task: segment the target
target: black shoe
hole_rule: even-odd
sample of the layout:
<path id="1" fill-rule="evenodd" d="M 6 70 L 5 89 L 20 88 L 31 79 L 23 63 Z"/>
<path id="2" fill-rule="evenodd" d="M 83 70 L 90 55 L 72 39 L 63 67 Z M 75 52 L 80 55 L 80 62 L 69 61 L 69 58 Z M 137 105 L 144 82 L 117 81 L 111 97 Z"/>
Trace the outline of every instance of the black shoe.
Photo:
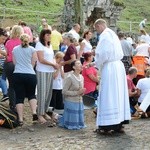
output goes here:
<path id="1" fill-rule="evenodd" d="M 4 102 L 10 98 L 8 96 L 4 96 L 1 100 L 1 102 Z"/>

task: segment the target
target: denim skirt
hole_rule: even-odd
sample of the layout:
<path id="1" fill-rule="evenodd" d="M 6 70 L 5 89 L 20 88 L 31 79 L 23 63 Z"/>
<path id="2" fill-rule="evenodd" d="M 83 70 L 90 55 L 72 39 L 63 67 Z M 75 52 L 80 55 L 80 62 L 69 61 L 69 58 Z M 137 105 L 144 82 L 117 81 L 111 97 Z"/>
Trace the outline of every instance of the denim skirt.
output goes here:
<path id="1" fill-rule="evenodd" d="M 64 111 L 63 116 L 59 118 L 59 123 L 57 124 L 61 127 L 65 127 L 64 128 L 72 130 L 76 130 L 80 129 L 85 128 L 84 121 L 84 109 L 83 102 L 74 102 L 66 100 L 64 102 Z"/>

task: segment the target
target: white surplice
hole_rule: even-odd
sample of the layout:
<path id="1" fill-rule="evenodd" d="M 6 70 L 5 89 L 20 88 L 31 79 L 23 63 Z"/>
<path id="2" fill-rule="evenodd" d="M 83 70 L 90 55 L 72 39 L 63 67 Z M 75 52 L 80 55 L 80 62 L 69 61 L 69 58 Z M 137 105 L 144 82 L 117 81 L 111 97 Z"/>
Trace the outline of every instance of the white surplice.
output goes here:
<path id="1" fill-rule="evenodd" d="M 123 63 L 120 61 L 123 57 L 123 53 L 120 42 L 115 32 L 108 28 L 107 28 L 101 33 L 99 42 L 96 49 L 95 61 L 96 65 L 100 70 L 101 68 L 101 77 L 99 94 L 98 101 L 97 127 L 98 126 L 103 126 L 116 125 L 126 120 L 130 120 L 131 118 L 129 102 L 129 98 L 127 84 L 125 69 Z"/>

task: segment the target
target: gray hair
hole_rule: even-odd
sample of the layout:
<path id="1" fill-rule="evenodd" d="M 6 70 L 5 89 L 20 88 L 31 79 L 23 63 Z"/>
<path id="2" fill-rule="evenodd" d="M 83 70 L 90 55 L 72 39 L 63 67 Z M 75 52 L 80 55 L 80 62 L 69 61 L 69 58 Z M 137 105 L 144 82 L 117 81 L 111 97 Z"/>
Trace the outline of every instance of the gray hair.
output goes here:
<path id="1" fill-rule="evenodd" d="M 130 67 L 128 71 L 129 74 L 131 75 L 135 73 L 137 73 L 137 68 L 135 67 Z"/>
<path id="2" fill-rule="evenodd" d="M 145 72 L 145 76 L 148 78 L 150 78 L 150 69 L 146 69 Z"/>
<path id="3" fill-rule="evenodd" d="M 71 42 L 72 42 L 73 44 L 74 40 L 73 34 L 69 33 L 66 33 L 61 37 L 69 39 L 70 41 Z"/>

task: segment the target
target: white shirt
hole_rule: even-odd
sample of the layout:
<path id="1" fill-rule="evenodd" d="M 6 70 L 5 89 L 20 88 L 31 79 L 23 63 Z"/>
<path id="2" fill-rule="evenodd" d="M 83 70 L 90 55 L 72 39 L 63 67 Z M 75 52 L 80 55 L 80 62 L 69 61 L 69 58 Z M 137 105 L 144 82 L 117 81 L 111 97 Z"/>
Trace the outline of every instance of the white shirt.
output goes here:
<path id="1" fill-rule="evenodd" d="M 24 48 L 23 49 L 21 45 L 18 46 L 16 46 L 13 50 L 12 52 L 15 59 L 15 63 L 16 61 L 15 66 L 14 73 L 24 73 L 31 74 L 35 74 L 35 71 L 34 70 L 31 62 L 33 54 L 36 50 L 32 47 L 31 46 Z"/>
<path id="2" fill-rule="evenodd" d="M 63 78 L 61 77 L 61 73 L 60 70 L 58 76 L 54 79 L 53 80 L 53 89 L 62 90 L 63 86 Z"/>
<path id="3" fill-rule="evenodd" d="M 131 37 L 127 37 L 126 39 L 132 46 L 133 42 L 133 39 Z"/>
<path id="4" fill-rule="evenodd" d="M 146 95 L 150 89 L 150 78 L 142 78 L 144 79 L 140 79 L 138 82 L 136 87 L 141 90 L 141 94 L 139 98 L 138 97 L 138 102 L 141 103 Z"/>
<path id="5" fill-rule="evenodd" d="M 76 45 L 77 54 L 79 54 L 80 46 L 79 44 L 77 47 Z"/>
<path id="6" fill-rule="evenodd" d="M 145 43 L 142 43 L 136 47 L 136 52 L 137 50 L 136 56 L 145 56 L 149 57 L 149 51 L 148 53 L 149 44 Z"/>
<path id="7" fill-rule="evenodd" d="M 146 22 L 145 18 L 144 20 L 141 21 L 139 25 L 141 31 L 142 30 L 143 30 L 145 26 Z"/>
<path id="8" fill-rule="evenodd" d="M 77 41 L 78 43 L 80 36 L 74 29 L 72 29 L 68 32 L 71 33 L 73 36 Z"/>
<path id="9" fill-rule="evenodd" d="M 54 61 L 54 53 L 52 47 L 52 46 L 51 44 L 49 48 L 45 46 L 40 42 L 39 41 L 36 45 L 35 49 L 37 50 L 35 51 L 43 51 L 44 55 L 44 59 L 52 63 L 54 63 L 55 59 Z M 40 63 L 38 60 L 37 63 L 36 70 L 40 72 L 54 72 L 54 68 L 52 66 Z"/>
<path id="10" fill-rule="evenodd" d="M 141 35 L 140 40 L 140 41 L 144 41 L 146 43 L 150 44 L 150 37 L 147 33 L 146 35 Z"/>
<path id="11" fill-rule="evenodd" d="M 92 46 L 90 42 L 84 39 L 84 40 L 81 42 L 85 44 L 83 51 L 83 53 L 91 52 L 92 50 Z"/>

